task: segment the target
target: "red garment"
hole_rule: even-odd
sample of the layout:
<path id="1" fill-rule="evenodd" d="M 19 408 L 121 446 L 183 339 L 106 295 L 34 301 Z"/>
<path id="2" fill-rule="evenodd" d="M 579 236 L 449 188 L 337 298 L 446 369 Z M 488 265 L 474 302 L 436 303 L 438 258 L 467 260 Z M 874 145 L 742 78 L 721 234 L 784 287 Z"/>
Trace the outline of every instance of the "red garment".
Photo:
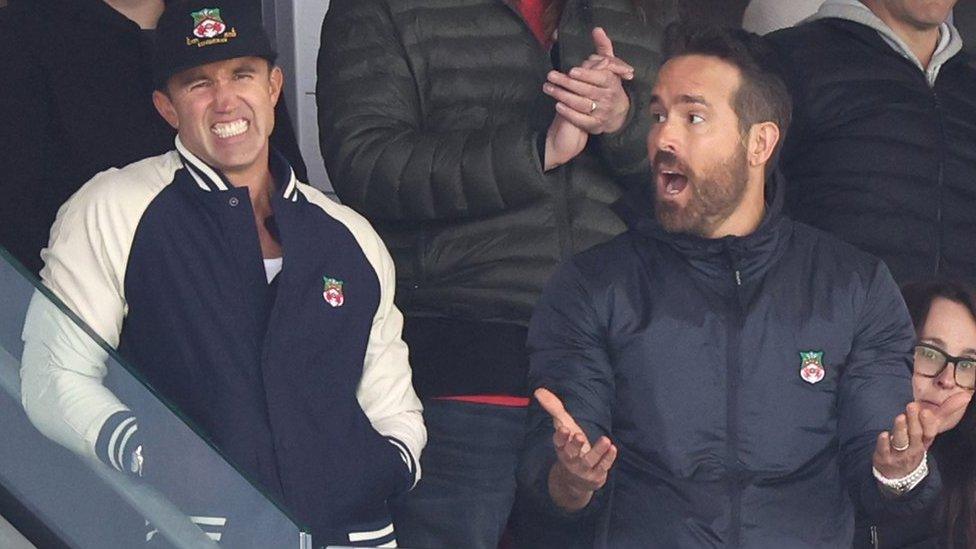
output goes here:
<path id="1" fill-rule="evenodd" d="M 544 13 L 550 0 L 517 0 L 517 9 L 537 40 L 544 48 L 548 49 L 552 43 L 552 37 L 551 33 L 546 33 L 544 21 Z"/>
<path id="2" fill-rule="evenodd" d="M 470 395 L 468 396 L 455 396 L 435 397 L 435 400 L 446 400 L 485 404 L 508 407 L 526 407 L 530 404 L 530 399 L 525 397 L 520 397 L 500 395 Z"/>

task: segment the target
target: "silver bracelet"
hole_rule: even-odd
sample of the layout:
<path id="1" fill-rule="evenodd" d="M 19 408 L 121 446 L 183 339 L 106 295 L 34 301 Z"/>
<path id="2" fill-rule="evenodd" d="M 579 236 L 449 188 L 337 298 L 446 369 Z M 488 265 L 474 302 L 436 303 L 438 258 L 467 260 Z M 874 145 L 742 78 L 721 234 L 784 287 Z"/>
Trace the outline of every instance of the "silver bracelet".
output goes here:
<path id="1" fill-rule="evenodd" d="M 927 463 L 927 453 L 926 451 L 920 464 L 912 472 L 905 476 L 897 479 L 888 479 L 877 470 L 877 468 L 872 467 L 873 474 L 876 480 L 884 487 L 896 495 L 902 495 L 913 489 L 927 476 L 929 471 Z"/>

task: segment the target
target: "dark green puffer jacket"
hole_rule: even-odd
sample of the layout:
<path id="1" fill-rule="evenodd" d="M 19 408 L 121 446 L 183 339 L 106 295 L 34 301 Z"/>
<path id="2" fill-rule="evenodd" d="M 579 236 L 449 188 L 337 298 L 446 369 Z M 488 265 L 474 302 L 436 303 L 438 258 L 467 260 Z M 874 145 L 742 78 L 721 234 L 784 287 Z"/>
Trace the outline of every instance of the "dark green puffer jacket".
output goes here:
<path id="1" fill-rule="evenodd" d="M 604 26 L 614 43 L 616 55 L 638 68 L 636 80 L 628 86 L 632 101 L 631 120 L 618 134 L 592 138 L 585 152 L 567 165 L 544 174 L 538 145 L 554 116 L 554 103 L 540 90 L 553 63 L 514 8 L 499 0 L 334 0 L 324 24 L 318 63 L 317 95 L 321 146 L 335 191 L 343 202 L 366 215 L 376 225 L 395 259 L 398 275 L 398 302 L 407 315 L 526 324 L 544 282 L 559 261 L 620 233 L 625 227 L 608 207 L 621 195 L 623 178 L 640 179 L 647 168 L 645 144 L 647 94 L 660 62 L 660 40 L 665 19 L 658 7 L 642 18 L 630 0 L 567 1 L 558 31 L 561 71 L 577 65 L 593 52 L 590 28 Z"/>

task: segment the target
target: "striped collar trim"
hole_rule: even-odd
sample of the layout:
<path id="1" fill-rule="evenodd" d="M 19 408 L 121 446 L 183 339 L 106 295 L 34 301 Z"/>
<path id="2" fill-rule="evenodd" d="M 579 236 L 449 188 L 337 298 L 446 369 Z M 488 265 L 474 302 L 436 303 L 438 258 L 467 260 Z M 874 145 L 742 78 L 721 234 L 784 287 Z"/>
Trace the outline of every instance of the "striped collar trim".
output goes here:
<path id="1" fill-rule="evenodd" d="M 175 140 L 175 147 L 184 165 L 200 189 L 209 192 L 230 190 L 233 186 L 221 173 L 210 166 L 187 149 L 178 136 Z M 298 182 L 293 170 L 284 157 L 273 148 L 270 149 L 269 166 L 274 182 L 287 182 L 283 187 L 282 198 L 292 202 L 297 202 L 301 194 L 298 190 Z"/>

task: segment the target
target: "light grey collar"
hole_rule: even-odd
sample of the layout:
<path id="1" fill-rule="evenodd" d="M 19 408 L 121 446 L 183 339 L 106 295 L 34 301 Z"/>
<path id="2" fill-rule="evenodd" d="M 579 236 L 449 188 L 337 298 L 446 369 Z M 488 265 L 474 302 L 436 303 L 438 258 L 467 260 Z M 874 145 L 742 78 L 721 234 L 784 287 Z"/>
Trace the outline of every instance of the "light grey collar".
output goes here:
<path id="1" fill-rule="evenodd" d="M 861 2 L 857 0 L 825 0 L 816 14 L 812 15 L 807 21 L 829 18 L 838 18 L 855 22 L 869 27 L 877 31 L 890 47 L 917 66 L 925 75 L 930 87 L 934 85 L 942 66 L 962 49 L 962 40 L 956 28 L 947 21 L 940 26 L 940 39 L 927 69 L 923 67 L 921 62 L 904 41 L 886 24 Z"/>

